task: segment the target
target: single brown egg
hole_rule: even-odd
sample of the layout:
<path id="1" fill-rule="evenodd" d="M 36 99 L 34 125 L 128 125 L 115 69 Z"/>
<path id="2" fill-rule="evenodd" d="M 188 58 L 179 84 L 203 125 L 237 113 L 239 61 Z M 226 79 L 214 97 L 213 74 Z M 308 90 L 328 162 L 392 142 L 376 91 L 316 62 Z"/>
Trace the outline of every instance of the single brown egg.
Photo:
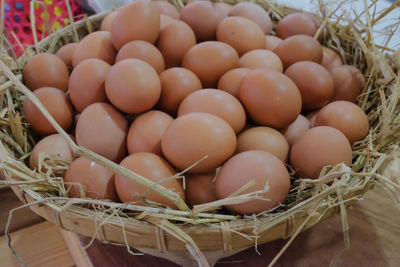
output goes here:
<path id="1" fill-rule="evenodd" d="M 124 116 L 113 107 L 106 103 L 94 103 L 87 107 L 81 114 L 76 126 L 76 140 L 78 145 L 85 147 L 102 156 L 107 158 L 112 161 L 119 162 L 126 154 L 126 138 L 128 130 L 128 123 Z"/>
<path id="2" fill-rule="evenodd" d="M 210 1 L 194 1 L 189 3 L 183 7 L 180 13 L 180 19 L 189 25 L 193 30 L 196 36 L 196 39 L 200 42 L 210 40 L 215 40 L 216 36 L 216 30 L 218 25 L 227 15 L 225 9 L 218 5 Z"/>
<path id="3" fill-rule="evenodd" d="M 320 110 L 321 109 L 317 109 L 317 110 L 312 111 L 308 113 L 307 112 L 306 118 L 309 120 L 310 124 L 310 128 L 314 127 L 314 123 L 317 115 Z"/>
<path id="4" fill-rule="evenodd" d="M 293 64 L 285 71 L 285 75 L 286 75 L 295 83 L 299 90 L 302 98 L 302 108 L 310 110 L 311 109 L 316 109 L 321 107 L 328 103 L 334 93 L 334 82 L 332 77 L 328 71 L 321 65 L 311 61 L 301 61 Z"/>
<path id="5" fill-rule="evenodd" d="M 72 61 L 73 55 L 78 44 L 76 43 L 70 43 L 63 46 L 57 51 L 55 55 L 62 59 L 67 66 L 67 67 L 72 68 Z"/>
<path id="6" fill-rule="evenodd" d="M 160 15 L 160 31 L 167 26 L 173 22 L 177 21 L 177 20 L 167 15 Z"/>
<path id="7" fill-rule="evenodd" d="M 180 104 L 186 96 L 195 91 L 202 89 L 202 85 L 200 80 L 193 72 L 189 70 L 184 68 L 179 68 L 177 67 L 166 70 L 160 74 L 161 88 L 161 95 L 157 107 L 162 110 L 170 114 L 175 115 L 177 112 Z"/>
<path id="8" fill-rule="evenodd" d="M 254 179 L 255 185 L 238 194 L 241 195 L 257 191 L 265 190 L 266 191 L 258 195 L 264 199 L 251 200 L 243 203 L 228 205 L 225 207 L 234 212 L 241 214 L 255 214 L 272 209 L 276 207 L 285 200 L 288 195 L 290 186 L 290 176 L 284 164 L 276 157 L 270 153 L 263 151 L 245 151 L 234 156 L 225 163 L 218 172 L 215 182 L 215 191 L 218 198 L 223 199 L 238 191 L 242 187 Z"/>
<path id="9" fill-rule="evenodd" d="M 127 140 L 127 145 L 129 154 L 133 154 L 139 152 L 150 152 L 162 156 L 161 145 L 161 139 L 167 127 L 171 124 L 174 119 L 166 113 L 157 110 L 153 110 L 140 115 L 137 117 L 131 125 L 129 129 Z"/>
<path id="10" fill-rule="evenodd" d="M 159 38 L 157 44 L 157 48 L 159 49 L 165 60 L 166 68 L 176 67 L 180 66 L 182 59 L 187 51 L 191 48 L 196 45 L 196 38 L 194 33 L 192 29 L 185 23 L 177 20 L 172 22 L 161 30 Z"/>
<path id="11" fill-rule="evenodd" d="M 202 160 L 189 170 L 189 173 L 202 173 L 210 171 L 218 167 L 233 154 L 236 148 L 236 137 L 234 132 L 228 123 L 216 116 L 206 113 L 189 113 L 174 120 L 167 129 L 161 141 L 162 149 L 165 156 L 175 167 L 184 170 L 200 160 Z M 208 158 L 203 159 L 206 155 Z"/>
<path id="12" fill-rule="evenodd" d="M 258 50 L 253 50 L 248 52 L 242 56 L 239 60 L 239 65 L 241 68 L 256 69 L 269 69 L 281 72 L 283 71 L 283 67 L 282 63 L 280 59 L 276 54 L 271 51 L 264 49 L 256 49 Z"/>
<path id="13" fill-rule="evenodd" d="M 179 16 L 180 16 L 179 12 L 175 6 L 170 3 L 166 1 L 152 1 L 151 4 L 152 5 L 156 7 L 161 15 L 167 15 L 175 19 L 179 20 Z"/>
<path id="14" fill-rule="evenodd" d="M 113 65 L 106 76 L 105 85 L 105 90 L 107 97 L 113 105 L 122 111 L 128 113 L 140 113 L 151 109 L 157 102 L 161 93 L 161 85 L 159 77 L 157 73 L 151 65 L 139 59 L 125 59 Z"/>
<path id="15" fill-rule="evenodd" d="M 184 201 L 185 197 L 181 183 L 176 180 L 171 180 L 165 179 L 175 175 L 174 169 L 162 158 L 158 155 L 146 152 L 138 152 L 127 157 L 119 164 L 122 166 L 166 188 L 180 195 L 180 196 Z M 118 195 L 122 202 L 135 202 L 136 205 L 144 205 L 143 200 L 144 198 L 149 201 L 155 202 L 166 205 L 172 208 L 177 208 L 173 201 L 150 189 L 136 183 L 120 175 L 115 175 L 115 184 Z"/>
<path id="16" fill-rule="evenodd" d="M 222 8 L 222 10 L 223 8 L 227 17 L 228 15 L 228 14 L 233 7 L 233 5 L 223 2 L 218 2 L 214 3 L 216 7 L 217 6 L 218 6 Z"/>
<path id="17" fill-rule="evenodd" d="M 301 110 L 301 95 L 295 83 L 285 75 L 277 71 L 266 69 L 258 69 L 252 71 L 245 76 L 240 86 L 239 97 L 251 119 L 258 124 L 275 128 L 282 129 L 288 126 L 294 121 L 295 121 Z"/>
<path id="18" fill-rule="evenodd" d="M 326 126 L 320 126 L 309 129 L 292 145 L 290 152 L 290 165 L 296 172 L 296 176 L 300 178 L 309 178 L 313 179 L 318 178 L 323 167 L 329 165 L 334 165 L 342 163 L 350 167 L 352 160 L 352 153 L 351 146 L 345 135 L 344 135 L 338 130 L 332 127 Z"/>
<path id="19" fill-rule="evenodd" d="M 356 67 L 348 65 L 342 65 L 331 69 L 330 72 L 333 78 L 335 86 L 335 92 L 332 100 L 335 101 L 343 100 L 352 102 L 356 102 L 357 98 L 363 91 L 366 83 L 365 79 L 363 75 Z"/>
<path id="20" fill-rule="evenodd" d="M 262 29 L 264 32 L 264 34 L 269 34 L 272 30 L 272 22 L 267 12 L 260 6 L 254 3 L 248 2 L 242 2 L 233 6 L 228 15 L 231 16 L 235 16 L 244 17 L 253 21 L 259 25 Z"/>
<path id="21" fill-rule="evenodd" d="M 323 46 L 323 55 L 321 63 L 322 67 L 323 66 L 329 71 L 335 67 L 343 65 L 343 62 L 341 58 L 338 53 L 333 50 L 333 49 Z"/>
<path id="22" fill-rule="evenodd" d="M 200 79 L 204 88 L 211 88 L 216 86 L 218 80 L 225 72 L 238 67 L 239 58 L 237 52 L 230 46 L 222 42 L 212 41 L 207 41 L 196 45 L 187 51 L 182 60 L 182 67 L 186 68 L 194 72 Z"/>
<path id="23" fill-rule="evenodd" d="M 322 51 L 322 47 L 318 41 L 309 36 L 305 35 L 294 35 L 282 41 L 273 51 L 274 53 L 278 55 L 281 60 L 283 64 L 284 68 L 286 68 L 295 63 L 301 61 L 312 61 L 317 63 L 321 63 L 323 53 Z"/>
<path id="24" fill-rule="evenodd" d="M 309 14 L 303 13 L 293 13 L 286 16 L 278 22 L 276 29 L 277 36 L 283 39 L 287 38 L 294 35 L 301 34 L 307 35 L 311 37 L 314 37 L 321 24 L 314 16 Z M 318 38 L 321 42 L 323 36 L 321 33 Z"/>
<path id="25" fill-rule="evenodd" d="M 73 109 L 70 103 L 66 94 L 62 91 L 56 88 L 50 87 L 44 87 L 38 89 L 33 92 L 34 94 L 46 109 L 59 125 L 62 128 L 67 131 L 71 127 L 73 120 Z M 56 129 L 55 129 L 37 107 L 36 107 L 31 100 L 27 99 L 24 104 L 23 108 L 23 112 L 25 120 L 30 124 L 34 131 L 41 135 L 47 135 L 57 133 Z"/>
<path id="26" fill-rule="evenodd" d="M 335 128 L 341 131 L 348 139 L 351 144 L 357 141 L 361 140 L 368 134 L 369 130 L 369 123 L 368 118 L 365 113 L 360 107 L 355 104 L 351 102 L 345 101 L 336 101 L 330 103 L 321 109 L 318 113 L 315 120 L 315 126 L 330 126 Z"/>
<path id="27" fill-rule="evenodd" d="M 245 68 L 238 68 L 230 70 L 222 75 L 218 82 L 217 88 L 226 92 L 232 95 L 237 98 L 238 98 L 240 85 L 245 75 L 246 75 L 252 70 Z"/>
<path id="28" fill-rule="evenodd" d="M 214 180 L 216 176 L 216 170 L 212 171 L 207 173 L 199 174 L 187 174 L 185 177 L 185 199 L 188 204 L 192 206 L 206 203 L 218 200 L 214 189 Z"/>
<path id="29" fill-rule="evenodd" d="M 112 11 L 114 12 L 110 12 L 103 20 L 101 24 L 100 29 L 102 31 L 111 31 L 111 27 L 114 19 L 118 13 L 118 11 Z"/>
<path id="30" fill-rule="evenodd" d="M 92 58 L 83 61 L 78 65 L 74 69 L 71 74 L 69 82 L 69 88 L 68 90 L 71 101 L 73 105 L 78 112 L 82 112 L 85 108 L 91 104 L 98 102 L 106 102 L 107 100 L 105 93 L 105 89 L 104 85 L 106 76 L 111 67 L 109 64 L 99 59 Z"/>
<path id="31" fill-rule="evenodd" d="M 55 55 L 47 53 L 40 53 L 33 56 L 28 60 L 24 70 L 24 74 L 23 75 L 25 84 L 29 89 L 33 91 L 39 88 L 44 87 L 53 87 L 67 92 L 68 86 L 69 72 L 67 66 L 62 59 Z"/>
<path id="32" fill-rule="evenodd" d="M 115 48 L 118 50 L 125 44 L 131 41 L 138 40 L 142 40 L 154 44 L 158 37 L 160 30 L 160 14 L 159 9 L 148 0 L 139 0 L 132 2 L 121 9 L 115 17 L 111 26 L 111 40 Z"/>
<path id="33" fill-rule="evenodd" d="M 299 139 L 310 127 L 310 122 L 307 118 L 300 114 L 294 122 L 287 127 L 288 128 L 283 131 L 283 134 L 287 141 L 290 147 L 295 143 L 295 141 Z"/>
<path id="34" fill-rule="evenodd" d="M 150 64 L 157 72 L 157 73 L 161 73 L 165 68 L 165 64 L 164 59 L 162 55 L 158 49 L 153 45 L 145 41 L 138 40 L 127 43 L 123 46 L 119 51 L 116 58 L 116 63 L 124 59 L 133 58 L 139 59 L 144 61 Z"/>
<path id="35" fill-rule="evenodd" d="M 227 17 L 221 21 L 218 25 L 216 35 L 218 41 L 226 43 L 233 47 L 237 51 L 240 56 L 249 51 L 256 49 L 263 49 L 265 46 L 265 39 L 263 30 L 254 22 L 246 18 L 240 17 Z"/>
<path id="36" fill-rule="evenodd" d="M 240 102 L 234 97 L 228 93 L 217 89 L 202 89 L 194 92 L 190 94 L 184 99 L 179 107 L 178 116 L 182 116 L 189 113 L 198 112 L 202 112 L 212 114 L 226 121 L 233 129 L 237 133 L 241 131 L 244 126 L 246 122 L 246 114 L 244 109 Z"/>
<path id="37" fill-rule="evenodd" d="M 106 62 L 111 65 L 115 63 L 116 52 L 111 41 L 111 36 L 110 32 L 106 31 L 98 31 L 89 34 L 84 37 L 78 44 L 75 50 L 72 61 L 73 66 L 75 67 L 84 60 L 91 58 L 95 58 L 100 59 Z"/>
<path id="38" fill-rule="evenodd" d="M 106 199 L 114 201 L 118 201 L 118 199 L 115 188 L 115 181 L 113 172 L 95 162 L 83 157 L 80 157 L 72 162 L 65 173 L 64 182 L 68 191 L 69 197 L 74 198 L 80 198 L 87 197 L 93 199 Z M 85 195 L 81 194 L 85 191 Z"/>
<path id="39" fill-rule="evenodd" d="M 271 35 L 265 35 L 265 49 L 272 51 L 282 42 L 282 39 L 278 37 Z"/>

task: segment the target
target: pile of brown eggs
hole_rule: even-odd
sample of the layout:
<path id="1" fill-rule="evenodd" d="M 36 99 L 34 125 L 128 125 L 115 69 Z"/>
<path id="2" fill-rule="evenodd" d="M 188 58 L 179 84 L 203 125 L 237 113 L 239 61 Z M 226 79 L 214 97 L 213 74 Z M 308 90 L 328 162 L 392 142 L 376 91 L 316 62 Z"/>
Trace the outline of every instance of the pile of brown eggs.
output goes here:
<path id="1" fill-rule="evenodd" d="M 344 65 L 341 58 L 335 51 L 320 44 L 321 38 L 313 38 L 320 26 L 318 19 L 306 13 L 294 13 L 283 18 L 275 28 L 266 10 L 253 3 L 239 3 L 234 6 L 206 1 L 191 2 L 179 12 L 172 4 L 162 1 L 137 0 L 116 12 L 112 12 L 103 20 L 100 31 L 90 33 L 79 42 L 65 45 L 56 54 L 40 53 L 28 59 L 24 74 L 24 81 L 62 128 L 74 136 L 76 143 L 176 192 L 191 205 L 209 202 L 235 195 L 260 191 L 260 199 L 225 206 L 232 211 L 241 214 L 258 213 L 275 207 L 286 199 L 290 186 L 289 164 L 297 178 L 317 178 L 323 166 L 343 163 L 349 166 L 352 160 L 351 144 L 362 139 L 369 133 L 368 117 L 354 102 L 365 86 L 364 76 L 356 67 Z M 85 191 L 87 197 L 147 205 L 155 202 L 174 208 L 174 203 L 157 193 L 147 189 L 85 158 L 75 158 L 67 144 L 29 99 L 28 99 L 23 106 L 24 117 L 34 131 L 44 137 L 35 145 L 30 158 L 31 169 L 38 169 L 39 153 L 47 153 L 71 162 L 65 174 L 65 183 L 71 197 L 83 197 L 80 192 Z M 184 186 L 181 180 L 165 179 L 187 169 Z M 252 180 L 254 184 L 245 190 L 239 190 Z M 271 34 L 273 27 L 277 36 Z"/>

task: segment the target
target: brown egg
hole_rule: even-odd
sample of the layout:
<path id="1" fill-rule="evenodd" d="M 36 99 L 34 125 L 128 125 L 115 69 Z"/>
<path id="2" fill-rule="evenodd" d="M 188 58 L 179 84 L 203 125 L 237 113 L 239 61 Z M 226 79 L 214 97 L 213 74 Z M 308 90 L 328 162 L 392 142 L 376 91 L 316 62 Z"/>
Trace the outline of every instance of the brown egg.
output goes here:
<path id="1" fill-rule="evenodd" d="M 152 5 L 156 7 L 161 15 L 167 15 L 173 18 L 178 20 L 179 18 L 179 12 L 175 6 L 170 3 L 166 1 L 152 1 L 151 4 Z"/>
<path id="2" fill-rule="evenodd" d="M 325 105 L 330 100 L 334 93 L 334 82 L 332 77 L 328 71 L 322 66 L 314 62 L 308 61 L 301 61 L 293 64 L 285 71 L 285 75 L 287 75 L 297 86 L 300 92 L 302 99 L 302 108 L 307 110 L 319 108 Z"/>
<path id="3" fill-rule="evenodd" d="M 114 20 L 114 19 L 118 13 L 118 11 L 112 11 L 114 12 L 110 12 L 103 20 L 101 24 L 100 29 L 102 31 L 111 31 L 111 27 Z"/>
<path id="4" fill-rule="evenodd" d="M 254 22 L 246 18 L 240 17 L 227 17 L 221 21 L 218 25 L 216 34 L 217 40 L 228 44 L 234 48 L 240 56 L 247 52 L 256 49 L 263 49 L 265 46 L 265 40 L 264 33 L 260 27 Z"/>
<path id="5" fill-rule="evenodd" d="M 320 110 L 321 109 L 316 109 L 318 110 L 315 110 L 311 112 L 309 112 L 306 116 L 307 120 L 308 119 L 310 123 L 310 128 L 314 127 L 314 123 L 317 115 Z"/>
<path id="6" fill-rule="evenodd" d="M 269 69 L 281 72 L 283 71 L 283 68 L 282 63 L 279 57 L 274 53 L 268 50 L 264 49 L 256 49 L 258 50 L 253 50 L 248 52 L 242 56 L 239 60 L 239 65 L 241 68 L 256 69 Z"/>
<path id="7" fill-rule="evenodd" d="M 130 127 L 128 134 L 127 141 L 127 145 L 129 154 L 140 152 L 150 152 L 162 156 L 161 145 L 161 139 L 164 133 L 167 128 L 172 122 L 173 118 L 164 112 L 153 110 L 143 114 L 136 118 Z"/>
<path id="8" fill-rule="evenodd" d="M 287 161 L 289 151 L 289 147 L 288 143 L 282 134 L 278 131 L 272 128 L 268 127 L 254 127 L 242 132 L 237 138 L 237 146 L 236 153 L 253 150 L 259 150 L 268 152 L 272 154 L 278 158 L 283 162 Z"/>
<path id="9" fill-rule="evenodd" d="M 272 23 L 270 18 L 267 12 L 260 6 L 254 3 L 248 2 L 242 2 L 233 6 L 228 15 L 231 16 L 235 16 L 244 17 L 255 22 L 256 23 L 261 27 L 264 32 L 264 34 L 269 34 L 272 30 Z"/>
<path id="10" fill-rule="evenodd" d="M 62 59 L 67 66 L 67 67 L 71 68 L 72 66 L 72 61 L 73 55 L 78 44 L 76 43 L 70 43 L 63 46 L 57 51 L 55 55 Z"/>
<path id="11" fill-rule="evenodd" d="M 165 178 L 169 178 L 175 174 L 174 170 L 164 159 L 157 155 L 146 152 L 139 152 L 131 155 L 125 158 L 120 164 L 121 166 L 125 167 L 134 172 L 180 195 L 180 196 L 184 201 L 185 198 L 183 189 L 180 183 L 176 180 L 164 180 Z M 115 175 L 115 184 L 118 195 L 122 202 L 135 202 L 136 205 L 144 205 L 143 201 L 143 197 L 149 201 L 155 202 L 166 205 L 172 208 L 176 208 L 175 203 L 156 192 L 119 175 Z"/>
<path id="12" fill-rule="evenodd" d="M 67 67 L 63 60 L 62 60 L 57 56 L 52 54 L 46 53 L 40 53 L 35 55 L 28 60 L 24 70 L 24 74 L 23 75 L 26 86 L 33 91 L 39 88 L 44 87 L 53 87 L 67 92 L 68 86 L 69 72 Z"/>
<path id="13" fill-rule="evenodd" d="M 356 102 L 357 98 L 362 92 L 366 84 L 365 79 L 363 75 L 356 67 L 348 65 L 344 65 L 333 68 L 330 72 L 333 78 L 335 86 L 335 92 L 332 100 L 335 101 L 343 100 L 352 102 Z"/>
<path id="14" fill-rule="evenodd" d="M 214 189 L 214 180 L 216 176 L 216 170 L 210 172 L 201 174 L 187 174 L 185 178 L 185 199 L 188 204 L 192 206 L 206 203 L 218 200 Z"/>
<path id="15" fill-rule="evenodd" d="M 105 89 L 107 97 L 113 105 L 122 111 L 128 113 L 140 113 L 151 109 L 157 102 L 161 93 L 161 85 L 159 77 L 157 73 L 151 65 L 139 59 L 125 59 L 113 65 L 106 76 L 105 85 Z"/>
<path id="16" fill-rule="evenodd" d="M 196 45 L 196 38 L 193 30 L 185 23 L 177 20 L 172 22 L 161 30 L 159 38 L 157 44 L 157 46 L 163 56 L 165 60 L 166 67 L 168 68 L 180 66 L 183 57 L 187 51 L 191 48 Z"/>
<path id="17" fill-rule="evenodd" d="M 196 39 L 200 42 L 210 40 L 215 40 L 216 36 L 216 32 L 217 26 L 227 15 L 225 9 L 220 6 L 215 4 L 210 1 L 195 1 L 189 3 L 183 7 L 180 13 L 180 19 L 188 24 L 193 30 L 196 36 Z"/>
<path id="18" fill-rule="evenodd" d="M 220 8 L 224 9 L 226 16 L 227 16 L 230 11 L 233 7 L 232 5 L 227 3 L 221 2 L 217 2 L 213 4 L 215 4 L 215 6 L 222 7 Z"/>
<path id="19" fill-rule="evenodd" d="M 284 68 L 286 68 L 295 63 L 301 61 L 312 61 L 317 63 L 321 63 L 323 53 L 322 48 L 318 41 L 309 36 L 305 35 L 294 35 L 282 41 L 273 51 L 273 52 L 279 56 L 283 64 Z"/>
<path id="20" fill-rule="evenodd" d="M 271 35 L 265 35 L 265 49 L 272 51 L 282 42 L 282 39 L 278 37 Z"/>
<path id="21" fill-rule="evenodd" d="M 310 122 L 307 118 L 300 114 L 294 122 L 288 126 L 288 128 L 283 131 L 283 134 L 287 141 L 290 147 L 310 128 Z"/>
<path id="22" fill-rule="evenodd" d="M 83 157 L 80 157 L 72 162 L 65 173 L 64 182 L 68 191 L 69 197 L 74 198 L 81 198 L 86 197 L 94 199 L 106 199 L 114 201 L 118 201 L 118 199 L 115 188 L 115 181 L 113 172 L 100 165 L 95 162 Z M 81 194 L 83 189 L 87 196 Z"/>
<path id="23" fill-rule="evenodd" d="M 139 59 L 144 61 L 150 64 L 157 72 L 157 73 L 161 73 L 165 68 L 165 64 L 164 59 L 162 55 L 158 49 L 153 45 L 145 41 L 138 40 L 127 43 L 123 46 L 119 51 L 116 58 L 116 63 L 124 59 L 133 58 Z"/>
<path id="24" fill-rule="evenodd" d="M 186 96 L 195 91 L 202 89 L 202 85 L 198 77 L 191 71 L 187 69 L 183 68 L 171 68 L 166 70 L 160 74 L 161 88 L 161 95 L 157 107 L 162 110 L 170 114 L 175 115 L 177 112 L 180 104 Z"/>
<path id="25" fill-rule="evenodd" d="M 244 109 L 240 102 L 234 97 L 228 93 L 217 89 L 202 89 L 194 92 L 187 96 L 182 102 L 179 108 L 178 112 L 178 116 L 182 116 L 189 113 L 198 112 L 202 112 L 211 114 L 216 116 L 226 121 L 233 129 L 237 134 L 243 128 L 246 122 L 246 114 Z"/>
<path id="26" fill-rule="evenodd" d="M 299 91 L 293 81 L 283 74 L 274 70 L 262 69 L 253 70 L 244 77 L 239 90 L 239 97 L 251 119 L 258 124 L 281 129 L 290 125 L 297 117 L 301 110 L 301 96 Z"/>
<path id="27" fill-rule="evenodd" d="M 182 170 L 187 168 L 202 159 L 203 160 L 189 170 L 189 173 L 202 173 L 210 171 L 219 166 L 233 154 L 236 148 L 236 137 L 234 132 L 230 125 L 220 118 L 210 114 L 204 113 L 191 113 L 175 119 L 167 129 L 162 138 L 162 150 L 166 158 L 176 167 Z M 208 157 L 203 159 L 207 155 Z"/>
<path id="28" fill-rule="evenodd" d="M 240 85 L 244 76 L 250 72 L 252 70 L 245 68 L 238 68 L 230 70 L 222 75 L 218 82 L 217 88 L 222 90 L 232 95 L 237 98 L 238 98 Z"/>
<path id="29" fill-rule="evenodd" d="M 71 161 L 74 159 L 74 155 L 72 151 L 64 137 L 58 134 L 54 134 L 47 136 L 40 140 L 34 147 L 31 152 L 29 161 L 29 165 L 31 169 L 39 169 L 39 154 L 42 153 L 53 155 L 62 160 L 67 161 Z M 46 172 L 45 168 L 41 167 L 41 171 Z"/>
<path id="30" fill-rule="evenodd" d="M 70 103 L 66 94 L 62 91 L 56 88 L 50 87 L 44 87 L 38 89 L 33 92 L 35 95 L 50 114 L 60 126 L 62 128 L 67 131 L 71 127 L 73 120 L 73 109 Z M 23 112 L 25 120 L 30 124 L 34 131 L 41 135 L 47 135 L 57 133 L 57 131 L 44 116 L 39 109 L 35 106 L 31 100 L 27 99 L 24 104 L 23 108 Z"/>
<path id="31" fill-rule="evenodd" d="M 348 139 L 350 143 L 352 143 L 361 140 L 368 134 L 369 130 L 369 123 L 368 118 L 363 110 L 358 106 L 351 102 L 345 101 L 336 101 L 330 103 L 321 109 L 318 113 L 315 120 L 315 126 L 330 126 L 335 128 L 341 131 Z"/>
<path id="32" fill-rule="evenodd" d="M 160 15 L 160 31 L 167 26 L 173 22 L 177 21 L 177 20 L 169 16 L 165 15 Z"/>
<path id="33" fill-rule="evenodd" d="M 334 68 L 338 66 L 343 65 L 343 62 L 341 58 L 338 53 L 333 50 L 333 49 L 323 46 L 323 55 L 321 63 L 322 67 L 323 66 L 329 71 Z"/>
<path id="34" fill-rule="evenodd" d="M 91 58 L 95 58 L 100 59 L 106 62 L 111 65 L 115 63 L 116 52 L 111 41 L 111 36 L 110 32 L 106 31 L 97 31 L 87 35 L 79 42 L 77 47 L 73 56 L 72 63 L 74 67 L 84 60 Z"/>
<path id="35" fill-rule="evenodd" d="M 126 155 L 126 137 L 128 130 L 128 124 L 126 119 L 112 106 L 106 103 L 94 103 L 86 108 L 81 114 L 77 123 L 76 130 L 76 139 L 79 146 L 85 147 L 102 156 L 107 158 L 111 161 L 118 162 Z"/>
<path id="36" fill-rule="evenodd" d="M 199 43 L 187 51 L 182 60 L 182 67 L 186 68 L 194 72 L 200 79 L 204 87 L 215 87 L 219 79 L 225 72 L 238 67 L 239 58 L 237 52 L 229 45 L 221 42 L 211 41 Z"/>
<path id="37" fill-rule="evenodd" d="M 314 37 L 321 24 L 315 17 L 309 14 L 303 13 L 293 13 L 286 16 L 278 22 L 276 29 L 277 36 L 283 39 L 285 39 L 291 36 L 301 34 L 307 35 L 311 37 Z M 318 39 L 321 41 L 323 36 L 324 35 L 320 34 Z"/>
<path id="38" fill-rule="evenodd" d="M 105 93 L 105 89 L 104 84 L 106 76 L 111 67 L 109 64 L 101 60 L 92 58 L 82 61 L 79 65 L 75 67 L 71 74 L 69 82 L 69 90 L 68 90 L 71 101 L 75 108 L 78 112 L 82 112 L 86 107 L 94 103 L 99 102 L 106 102 L 107 100 Z"/>
<path id="39" fill-rule="evenodd" d="M 255 185 L 240 193 L 240 195 L 262 190 L 268 191 L 259 195 L 267 200 L 252 200 L 238 204 L 227 205 L 226 208 L 234 212 L 241 214 L 255 214 L 275 208 L 277 206 L 285 200 L 289 192 L 290 184 L 290 176 L 285 166 L 280 160 L 270 153 L 263 151 L 245 151 L 234 156 L 226 162 L 218 172 L 215 183 L 215 191 L 218 198 L 223 199 L 228 197 L 232 194 L 236 192 L 243 186 L 253 180 L 255 181 Z"/>
<path id="40" fill-rule="evenodd" d="M 160 14 L 159 10 L 156 6 L 151 4 L 151 1 L 145 0 L 137 0 L 127 5 L 121 9 L 115 17 L 111 27 L 111 39 L 114 46 L 118 50 L 125 44 L 131 41 L 138 40 L 142 40 L 154 44 L 160 32 Z"/>
<path id="41" fill-rule="evenodd" d="M 310 129 L 301 136 L 292 146 L 290 152 L 290 165 L 296 172 L 297 177 L 314 179 L 319 177 L 319 175 L 323 167 L 329 165 L 335 165 L 341 163 L 343 163 L 350 167 L 352 160 L 352 153 L 351 146 L 345 135 L 344 135 L 338 130 L 332 127 L 324 126 L 318 126 Z"/>

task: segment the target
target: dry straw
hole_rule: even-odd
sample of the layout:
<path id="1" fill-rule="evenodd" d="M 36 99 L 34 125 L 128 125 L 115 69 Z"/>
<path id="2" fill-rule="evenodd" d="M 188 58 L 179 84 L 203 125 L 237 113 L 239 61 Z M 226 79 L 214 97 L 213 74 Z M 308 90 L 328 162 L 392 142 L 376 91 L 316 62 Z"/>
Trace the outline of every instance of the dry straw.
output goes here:
<path id="1" fill-rule="evenodd" d="M 0 160 L 1 174 L 6 180 L 0 182 L 0 186 L 10 186 L 25 205 L 19 208 L 29 207 L 41 216 L 65 229 L 110 243 L 123 245 L 137 248 L 141 251 L 169 259 L 179 264 L 207 266 L 212 265 L 219 259 L 231 255 L 249 247 L 280 238 L 291 238 L 270 265 L 274 264 L 299 233 L 337 212 L 341 214 L 345 244 L 349 246 L 346 204 L 350 201 L 357 199 L 374 186 L 382 187 L 400 211 L 399 191 L 400 163 L 400 102 L 400 51 L 389 47 L 376 45 L 373 38 L 373 28 L 400 4 L 397 0 L 390 8 L 378 14 L 375 10 L 377 0 L 369 4 L 364 0 L 365 10 L 358 14 L 351 10 L 343 13 L 337 5 L 332 7 L 319 1 L 319 16 L 323 24 L 317 34 L 323 32 L 325 45 L 338 51 L 345 63 L 357 66 L 365 75 L 367 82 L 364 91 L 357 102 L 367 113 L 371 127 L 365 139 L 353 145 L 353 163 L 351 167 L 341 165 L 325 167 L 318 180 L 301 179 L 294 182 L 287 200 L 274 210 L 251 216 L 237 216 L 220 213 L 218 208 L 226 203 L 247 201 L 259 197 L 259 192 L 243 195 L 241 189 L 227 199 L 194 207 L 192 211 L 176 193 L 164 188 L 161 183 L 155 183 L 100 156 L 76 144 L 56 123 L 34 95 L 22 82 L 23 68 L 29 58 L 38 51 L 53 53 L 64 44 L 77 41 L 98 27 L 105 14 L 91 16 L 57 31 L 27 50 L 22 58 L 18 59 L 10 52 L 8 40 L 1 35 L 0 64 Z M 137 183 L 174 201 L 179 210 L 173 210 L 146 200 L 145 196 L 141 201 L 149 205 L 143 206 L 138 203 L 117 203 L 87 199 L 70 199 L 62 177 L 69 163 L 58 160 L 48 155 L 41 155 L 40 164 L 45 165 L 46 173 L 30 170 L 26 165 L 29 154 L 38 137 L 32 132 L 22 116 L 22 106 L 27 97 L 35 104 L 70 145 L 76 156 L 84 156 Z M 296 10 L 263 0 L 254 1 L 265 8 L 275 21 Z M 400 21 L 396 21 L 384 31 L 388 41 L 397 29 Z M 180 9 L 186 1 L 172 0 L 171 2 Z M 179 179 L 185 176 L 183 172 L 165 179 Z M 9 223 L 16 209 L 10 212 Z M 243 187 L 252 187 L 251 182 Z M 5 13 L 2 5 L 1 15 Z M 226 3 L 234 4 L 234 0 Z"/>

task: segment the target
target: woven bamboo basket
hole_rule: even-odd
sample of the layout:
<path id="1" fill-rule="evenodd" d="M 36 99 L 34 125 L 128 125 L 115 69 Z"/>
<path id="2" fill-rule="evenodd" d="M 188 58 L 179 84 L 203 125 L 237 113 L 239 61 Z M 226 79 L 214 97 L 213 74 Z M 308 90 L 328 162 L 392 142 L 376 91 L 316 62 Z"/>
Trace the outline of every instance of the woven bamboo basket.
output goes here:
<path id="1" fill-rule="evenodd" d="M 324 36 L 323 44 L 337 50 L 347 64 L 356 65 L 365 75 L 367 82 L 365 89 L 358 102 L 368 115 L 371 127 L 367 138 L 353 145 L 353 163 L 350 168 L 342 165 L 325 167 L 318 180 L 301 179 L 294 182 L 288 198 L 277 210 L 256 216 L 237 216 L 208 211 L 201 212 L 201 206 L 191 210 L 172 194 L 163 193 L 174 200 L 180 210 L 146 207 L 86 199 L 72 199 L 68 198 L 62 179 L 48 173 L 39 173 L 31 170 L 25 165 L 30 151 L 37 140 L 22 116 L 22 105 L 26 97 L 35 102 L 53 125 L 69 142 L 76 156 L 84 156 L 106 167 L 135 181 L 143 182 L 143 178 L 75 144 L 55 122 L 33 95 L 21 82 L 23 69 L 27 59 L 36 52 L 43 51 L 53 53 L 64 44 L 77 41 L 98 28 L 106 14 L 95 15 L 74 23 L 54 33 L 27 50 L 24 56 L 18 60 L 2 51 L 0 97 L 0 149 L 1 173 L 5 180 L 0 182 L 10 186 L 23 203 L 40 216 L 64 229 L 109 243 L 133 247 L 145 253 L 168 259 L 184 266 L 198 265 L 203 266 L 214 265 L 218 260 L 253 246 L 281 238 L 290 238 L 288 245 L 298 233 L 335 214 L 342 216 L 345 241 L 349 245 L 346 209 L 347 203 L 358 198 L 374 186 L 382 186 L 400 209 L 400 203 L 395 191 L 400 188 L 398 179 L 399 175 L 400 107 L 399 51 L 374 44 L 371 33 L 372 26 L 397 6 L 394 5 L 383 13 L 372 16 L 370 9 L 366 9 L 367 18 L 360 16 L 351 21 L 338 18 L 332 10 L 322 4 L 320 18 L 322 22 L 321 31 Z M 275 22 L 284 16 L 296 10 L 263 0 L 255 2 L 268 11 Z M 51 165 L 58 170 L 65 170 L 68 164 L 64 162 Z M 186 3 L 177 0 L 171 2 L 180 9 Z M 155 191 L 163 191 L 163 187 L 156 187 Z M 283 249 L 271 264 L 283 253 Z M 226 2 L 234 5 L 235 0 Z"/>

